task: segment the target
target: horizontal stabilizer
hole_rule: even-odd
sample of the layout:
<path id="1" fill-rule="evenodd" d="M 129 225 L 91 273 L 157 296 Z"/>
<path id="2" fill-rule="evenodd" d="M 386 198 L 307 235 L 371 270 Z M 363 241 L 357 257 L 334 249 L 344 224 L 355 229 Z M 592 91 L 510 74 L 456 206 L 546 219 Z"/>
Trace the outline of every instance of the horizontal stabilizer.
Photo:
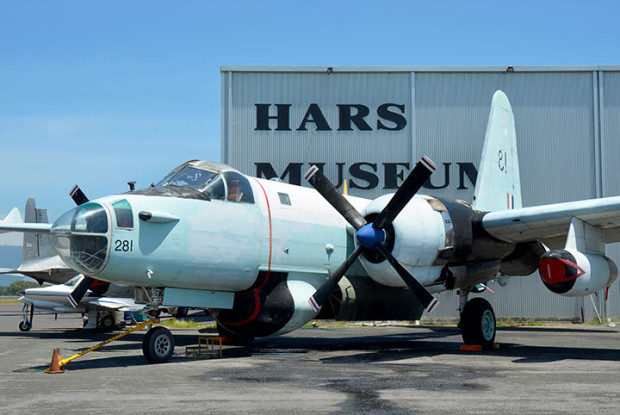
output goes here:
<path id="1" fill-rule="evenodd" d="M 19 223 L 23 223 L 23 220 L 18 208 L 14 207 L 5 218 L 4 220 L 0 222 L 2 224 L 6 223 L 7 224 Z"/>

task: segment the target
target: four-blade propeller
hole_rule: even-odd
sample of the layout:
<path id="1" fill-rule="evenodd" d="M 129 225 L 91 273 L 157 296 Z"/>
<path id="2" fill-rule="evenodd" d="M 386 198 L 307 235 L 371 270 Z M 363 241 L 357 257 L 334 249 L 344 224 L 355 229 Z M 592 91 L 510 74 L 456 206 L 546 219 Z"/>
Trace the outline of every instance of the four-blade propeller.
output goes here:
<path id="1" fill-rule="evenodd" d="M 327 299 L 331 291 L 337 287 L 338 283 L 348 269 L 362 253 L 366 249 L 379 252 L 390 264 L 412 291 L 427 311 L 431 312 L 438 302 L 394 257 L 386 246 L 386 231 L 401 211 L 419 190 L 435 169 L 435 165 L 428 157 L 423 157 L 417 164 L 388 203 L 372 223 L 368 224 L 366 220 L 333 185 L 316 166 L 312 166 L 304 177 L 355 229 L 358 246 L 338 268 L 318 289 L 309 301 L 313 308 L 318 311 Z"/>

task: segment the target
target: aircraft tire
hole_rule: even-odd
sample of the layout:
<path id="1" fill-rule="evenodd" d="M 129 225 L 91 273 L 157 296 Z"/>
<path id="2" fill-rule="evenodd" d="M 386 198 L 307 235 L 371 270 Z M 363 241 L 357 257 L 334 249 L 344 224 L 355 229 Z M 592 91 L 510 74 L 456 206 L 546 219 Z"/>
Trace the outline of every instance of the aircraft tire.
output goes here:
<path id="1" fill-rule="evenodd" d="M 31 323 L 23 321 L 19 323 L 19 327 L 18 325 L 20 331 L 25 332 L 30 331 L 32 327 Z"/>
<path id="2" fill-rule="evenodd" d="M 485 299 L 480 297 L 476 297 L 467 302 L 461 314 L 460 325 L 462 337 L 465 344 L 476 345 L 480 345 L 484 349 L 491 349 L 494 343 L 496 332 L 496 318 L 491 304 Z"/>
<path id="3" fill-rule="evenodd" d="M 115 324 L 114 318 L 110 315 L 107 315 L 100 319 L 99 324 L 100 329 L 104 331 L 109 331 L 113 329 Z"/>
<path id="4" fill-rule="evenodd" d="M 144 356 L 149 363 L 163 363 L 168 361 L 172 357 L 174 350 L 174 339 L 171 332 L 164 327 L 158 326 L 150 329 L 145 335 L 143 339 L 142 349 Z"/>

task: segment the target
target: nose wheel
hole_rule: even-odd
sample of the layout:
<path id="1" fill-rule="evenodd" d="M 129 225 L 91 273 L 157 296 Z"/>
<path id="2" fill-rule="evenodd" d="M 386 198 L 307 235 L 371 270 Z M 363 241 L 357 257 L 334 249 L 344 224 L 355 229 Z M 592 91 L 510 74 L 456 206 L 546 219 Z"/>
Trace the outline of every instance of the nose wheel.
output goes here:
<path id="1" fill-rule="evenodd" d="M 30 331 L 32 327 L 33 316 L 34 312 L 34 306 L 26 302 L 23 307 L 23 312 L 22 310 L 23 318 L 22 322 L 20 322 L 18 327 L 20 331 L 25 332 Z"/>
<path id="2" fill-rule="evenodd" d="M 164 327 L 158 326 L 150 329 L 143 338 L 142 348 L 144 356 L 149 363 L 163 363 L 168 361 L 172 357 L 174 350 L 174 339 L 171 332 Z"/>

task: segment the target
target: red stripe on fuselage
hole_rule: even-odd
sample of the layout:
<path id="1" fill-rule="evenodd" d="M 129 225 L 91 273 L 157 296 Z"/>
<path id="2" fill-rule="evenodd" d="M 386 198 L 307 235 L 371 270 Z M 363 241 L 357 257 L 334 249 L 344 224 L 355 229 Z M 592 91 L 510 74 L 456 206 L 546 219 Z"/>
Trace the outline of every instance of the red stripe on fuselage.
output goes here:
<path id="1" fill-rule="evenodd" d="M 270 275 L 272 256 L 272 220 L 269 200 L 266 191 L 262 185 L 258 180 L 255 180 L 261 188 L 266 200 L 269 228 L 269 245 L 268 268 L 266 275 L 261 285 L 254 289 L 254 294 L 255 308 L 253 313 L 247 318 L 238 322 L 220 322 L 224 325 L 231 326 L 239 326 L 247 324 L 256 319 L 261 309 L 260 294 L 260 290 L 265 287 L 269 279 Z"/>

